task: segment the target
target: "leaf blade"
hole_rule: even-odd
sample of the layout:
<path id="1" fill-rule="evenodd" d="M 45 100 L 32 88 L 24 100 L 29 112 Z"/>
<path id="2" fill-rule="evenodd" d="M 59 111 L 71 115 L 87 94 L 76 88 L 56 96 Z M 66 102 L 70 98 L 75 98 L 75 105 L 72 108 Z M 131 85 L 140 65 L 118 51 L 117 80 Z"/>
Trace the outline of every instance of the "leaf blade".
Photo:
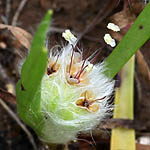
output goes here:
<path id="1" fill-rule="evenodd" d="M 113 51 L 107 58 L 104 63 L 107 69 L 104 74 L 110 78 L 113 78 L 120 70 L 123 66 L 135 53 L 150 37 L 150 16 L 149 18 L 150 10 L 150 3 L 147 4 L 147 5 L 138 17 L 132 26 L 124 37 L 121 41 Z"/>
<path id="2" fill-rule="evenodd" d="M 21 118 L 23 120 L 29 125 L 34 128 L 35 128 L 36 124 L 41 120 L 40 104 L 40 100 L 41 94 L 40 89 L 41 81 L 45 72 L 47 66 L 48 52 L 44 45 L 45 40 L 46 38 L 46 34 L 49 27 L 52 15 L 52 11 L 48 11 L 38 29 L 34 37 L 31 48 L 30 52 L 24 64 L 23 65 L 21 73 L 21 79 L 18 81 L 16 89 L 17 105 L 19 115 Z"/>
<path id="3" fill-rule="evenodd" d="M 117 90 L 116 88 L 115 102 L 116 108 L 115 106 L 114 114 L 113 118 L 129 119 L 133 120 L 134 119 L 133 112 L 134 105 L 133 102 L 134 76 L 134 55 L 129 61 L 123 68 L 121 71 L 121 85 Z M 116 129 L 112 129 L 111 144 L 111 150 L 115 150 L 119 149 L 126 150 L 135 150 L 135 131 L 132 129 L 118 128 L 114 128 Z"/>

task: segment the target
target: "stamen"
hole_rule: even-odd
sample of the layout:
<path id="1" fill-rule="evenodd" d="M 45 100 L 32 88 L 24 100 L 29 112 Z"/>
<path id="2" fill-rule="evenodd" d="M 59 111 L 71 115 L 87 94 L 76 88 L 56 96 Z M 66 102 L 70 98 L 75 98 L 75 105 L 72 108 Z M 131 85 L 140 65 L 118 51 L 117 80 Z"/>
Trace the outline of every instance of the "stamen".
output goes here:
<path id="1" fill-rule="evenodd" d="M 58 54 L 55 62 L 52 66 L 51 68 L 54 68 L 58 61 L 59 56 Z"/>
<path id="2" fill-rule="evenodd" d="M 72 51 L 71 60 L 69 68 L 69 73 L 70 75 L 72 65 L 74 52 L 75 52 L 75 49 L 72 44 L 72 48 L 73 50 Z"/>
<path id="3" fill-rule="evenodd" d="M 96 102 L 97 101 L 98 101 L 102 100 L 106 98 L 106 96 L 103 97 L 99 99 L 95 99 L 95 100 L 89 102 L 89 106 L 90 105 Z"/>
<path id="4" fill-rule="evenodd" d="M 96 61 L 97 57 L 101 54 L 102 50 L 102 48 L 101 48 L 97 50 L 94 57 L 94 54 L 92 59 L 91 57 L 90 63 L 94 64 Z"/>
<path id="5" fill-rule="evenodd" d="M 83 68 L 86 61 L 87 60 L 84 60 L 80 70 L 78 71 L 74 78 L 77 78 L 78 75 Z"/>
<path id="6" fill-rule="evenodd" d="M 80 50 L 80 48 L 76 46 L 77 51 L 79 52 L 82 57 L 82 50 Z"/>
<path id="7" fill-rule="evenodd" d="M 105 99 L 107 97 L 105 96 L 99 99 L 94 100 L 96 101 L 100 101 Z"/>
<path id="8" fill-rule="evenodd" d="M 81 75 L 85 69 L 85 68 L 89 66 L 87 64 L 80 72 L 78 76 L 77 75 L 76 79 L 79 79 Z"/>

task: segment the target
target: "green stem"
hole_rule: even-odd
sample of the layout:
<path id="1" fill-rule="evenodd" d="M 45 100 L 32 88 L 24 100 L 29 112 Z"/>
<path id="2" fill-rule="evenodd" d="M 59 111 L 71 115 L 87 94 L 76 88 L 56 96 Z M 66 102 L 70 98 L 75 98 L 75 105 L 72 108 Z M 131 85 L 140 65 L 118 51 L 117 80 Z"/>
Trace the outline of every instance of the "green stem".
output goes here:
<path id="1" fill-rule="evenodd" d="M 121 85 L 117 90 L 116 88 L 115 103 L 114 118 L 129 119 L 134 119 L 133 112 L 133 107 L 134 109 L 133 102 L 133 98 L 134 80 L 134 55 L 129 61 L 123 68 L 121 71 Z M 135 150 L 135 131 L 132 129 L 118 128 L 116 128 L 112 130 L 111 145 L 111 150 Z"/>

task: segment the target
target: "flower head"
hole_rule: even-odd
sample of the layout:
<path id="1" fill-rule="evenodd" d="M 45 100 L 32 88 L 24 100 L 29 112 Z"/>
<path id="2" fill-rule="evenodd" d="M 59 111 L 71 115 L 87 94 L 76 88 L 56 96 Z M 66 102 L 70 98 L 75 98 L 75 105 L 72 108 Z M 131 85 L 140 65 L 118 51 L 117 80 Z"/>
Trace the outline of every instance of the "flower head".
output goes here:
<path id="1" fill-rule="evenodd" d="M 82 132 L 86 132 L 91 130 L 99 124 L 101 119 L 105 116 L 107 111 L 109 108 L 107 101 L 112 93 L 114 85 L 114 82 L 112 81 L 103 74 L 104 68 L 102 64 L 93 65 L 88 58 L 84 60 L 82 56 L 82 52 L 76 44 L 78 39 L 67 30 L 63 33 L 63 37 L 70 43 L 65 47 L 64 47 L 59 51 L 51 49 L 48 64 L 47 70 L 43 78 L 41 88 L 41 111 L 44 117 L 43 122 L 43 127 L 40 134 L 41 139 L 47 142 L 56 143 L 65 143 L 76 138 L 77 133 Z"/>

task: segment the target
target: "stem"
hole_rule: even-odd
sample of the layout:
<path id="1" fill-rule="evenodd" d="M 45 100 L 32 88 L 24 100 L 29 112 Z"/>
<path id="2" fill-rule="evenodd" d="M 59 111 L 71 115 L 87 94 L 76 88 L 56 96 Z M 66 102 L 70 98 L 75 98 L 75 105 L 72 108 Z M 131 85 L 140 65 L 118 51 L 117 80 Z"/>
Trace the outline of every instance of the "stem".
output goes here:
<path id="1" fill-rule="evenodd" d="M 115 100 L 115 104 L 116 106 L 114 112 L 114 118 L 129 119 L 133 120 L 134 119 L 133 114 L 133 107 L 134 109 L 133 102 L 133 98 L 134 80 L 134 55 L 129 61 L 123 68 L 121 71 L 121 85 L 116 91 Z M 112 130 L 111 145 L 111 150 L 135 150 L 135 131 L 132 129 L 118 128 L 116 128 Z"/>

